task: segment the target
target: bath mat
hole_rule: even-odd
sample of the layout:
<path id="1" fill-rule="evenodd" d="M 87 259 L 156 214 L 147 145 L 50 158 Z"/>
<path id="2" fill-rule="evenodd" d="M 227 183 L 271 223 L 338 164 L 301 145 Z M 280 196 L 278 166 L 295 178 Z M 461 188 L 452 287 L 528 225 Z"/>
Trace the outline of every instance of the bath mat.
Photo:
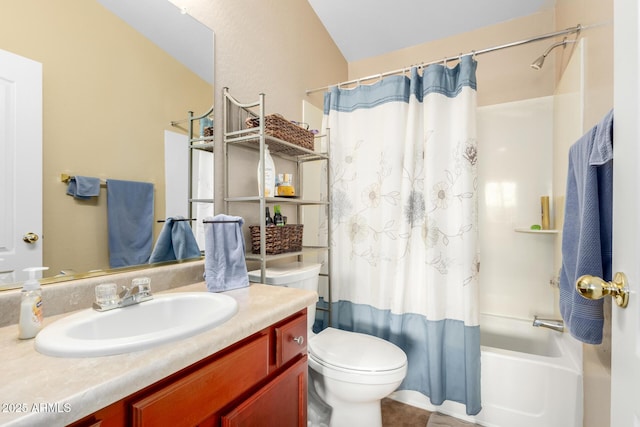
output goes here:
<path id="1" fill-rule="evenodd" d="M 428 420 L 427 427 L 467 427 L 480 426 L 477 424 L 464 421 L 442 414 L 434 412 L 430 416 Z"/>

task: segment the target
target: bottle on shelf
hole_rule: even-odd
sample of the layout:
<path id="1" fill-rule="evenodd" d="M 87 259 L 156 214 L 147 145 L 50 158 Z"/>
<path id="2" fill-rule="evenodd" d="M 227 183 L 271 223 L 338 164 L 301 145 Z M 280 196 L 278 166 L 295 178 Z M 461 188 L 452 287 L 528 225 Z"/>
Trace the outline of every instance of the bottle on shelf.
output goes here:
<path id="1" fill-rule="evenodd" d="M 274 222 L 276 226 L 284 226 L 284 220 L 282 214 L 281 215 L 280 205 L 275 205 L 274 208 L 274 217 L 273 222 Z"/>
<path id="2" fill-rule="evenodd" d="M 270 213 L 269 207 L 266 207 L 265 212 L 265 222 L 266 226 L 271 226 L 275 225 Z"/>

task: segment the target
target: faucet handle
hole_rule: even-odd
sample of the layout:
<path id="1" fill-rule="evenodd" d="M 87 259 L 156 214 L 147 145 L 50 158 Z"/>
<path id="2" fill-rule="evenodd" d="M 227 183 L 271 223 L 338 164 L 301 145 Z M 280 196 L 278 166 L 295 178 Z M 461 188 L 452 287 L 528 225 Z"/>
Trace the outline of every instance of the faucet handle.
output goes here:
<path id="1" fill-rule="evenodd" d="M 147 277 L 139 277 L 132 280 L 131 288 L 136 289 L 136 293 L 141 297 L 151 296 L 151 288 L 150 284 L 151 280 Z"/>
<path id="2" fill-rule="evenodd" d="M 104 283 L 98 284 L 95 288 L 95 303 L 101 306 L 110 306 L 117 305 L 117 285 L 114 283 Z"/>

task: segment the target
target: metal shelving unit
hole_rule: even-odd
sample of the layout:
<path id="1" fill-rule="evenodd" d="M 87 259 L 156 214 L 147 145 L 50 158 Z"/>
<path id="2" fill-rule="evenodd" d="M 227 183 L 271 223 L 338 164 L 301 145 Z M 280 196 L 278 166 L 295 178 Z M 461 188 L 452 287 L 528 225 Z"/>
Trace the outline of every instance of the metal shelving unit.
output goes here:
<path id="1" fill-rule="evenodd" d="M 195 203 L 214 203 L 213 197 L 211 198 L 203 199 L 193 198 L 193 150 L 201 150 L 211 152 L 213 152 L 214 142 L 214 136 L 200 136 L 199 132 L 195 137 L 194 126 L 197 122 L 198 126 L 200 122 L 199 121 L 212 116 L 214 108 L 212 106 L 206 113 L 196 117 L 192 111 L 188 111 L 188 136 L 189 140 L 188 185 L 188 218 L 194 218 L 193 205 Z"/>
<path id="2" fill-rule="evenodd" d="M 298 221 L 302 216 L 303 206 L 325 206 L 327 225 L 327 245 L 331 240 L 331 210 L 329 209 L 330 187 L 327 179 L 326 200 L 305 199 L 303 186 L 302 165 L 307 162 L 326 162 L 326 168 L 329 172 L 330 155 L 328 151 L 323 153 L 301 147 L 278 138 L 266 134 L 264 126 L 265 120 L 265 95 L 260 93 L 258 101 L 250 103 L 241 103 L 230 95 L 228 88 L 223 89 L 223 129 L 224 173 L 224 192 L 225 212 L 229 213 L 233 203 L 251 203 L 256 204 L 260 221 L 260 254 L 246 253 L 246 259 L 260 262 L 261 281 L 265 281 L 267 264 L 272 261 L 288 257 L 297 257 L 300 261 L 306 255 L 321 251 L 329 252 L 329 246 L 313 246 L 303 245 L 302 251 L 284 253 L 276 255 L 266 255 L 264 212 L 268 204 L 295 205 Z M 261 171 L 264 183 L 265 148 L 268 145 L 271 156 L 283 158 L 296 164 L 295 173 L 300 197 L 266 197 L 262 195 L 236 196 L 230 194 L 229 184 L 232 179 L 229 162 L 231 148 L 257 151 L 262 165 Z M 330 256 L 327 256 L 327 273 L 320 274 L 327 279 L 328 300 L 331 301 L 331 269 Z M 251 128 L 244 126 L 247 118 L 259 118 L 259 126 Z M 329 134 L 316 136 L 316 141 L 329 137 Z M 319 306 L 317 310 L 330 311 L 330 304 L 328 309 Z"/>

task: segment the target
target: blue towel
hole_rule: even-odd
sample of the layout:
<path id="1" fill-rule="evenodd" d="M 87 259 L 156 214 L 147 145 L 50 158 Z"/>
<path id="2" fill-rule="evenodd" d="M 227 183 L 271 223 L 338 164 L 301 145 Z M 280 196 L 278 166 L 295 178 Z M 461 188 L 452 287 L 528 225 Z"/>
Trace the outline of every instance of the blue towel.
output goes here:
<path id="1" fill-rule="evenodd" d="M 100 179 L 95 177 L 75 176 L 70 178 L 66 194 L 72 196 L 77 199 L 87 200 L 95 196 L 99 196 L 100 192 Z"/>
<path id="2" fill-rule="evenodd" d="M 111 268 L 145 264 L 149 261 L 153 243 L 154 186 L 150 183 L 117 180 L 109 179 L 107 183 L 107 197 L 108 231 L 110 262 Z"/>
<path id="3" fill-rule="evenodd" d="M 243 218 L 220 214 L 212 218 L 208 218 L 204 221 L 236 221 L 221 223 L 205 223 L 205 281 L 209 292 L 218 292 L 245 287 L 249 286 L 248 274 L 245 259 L 245 244 L 242 232 Z"/>
<path id="4" fill-rule="evenodd" d="M 175 221 L 175 219 L 184 219 L 180 215 L 175 218 L 168 217 L 161 231 L 149 260 L 149 263 L 195 258 L 199 258 L 201 254 L 191 227 L 187 221 Z"/>
<path id="5" fill-rule="evenodd" d="M 562 241 L 562 268 L 560 276 L 560 311 L 571 335 L 585 343 L 594 344 L 601 344 L 604 320 L 602 300 L 589 300 L 582 297 L 575 288 L 576 281 L 580 276 L 588 274 L 610 281 L 612 274 L 612 204 L 613 182 L 613 110 L 599 124 L 582 137 L 570 148 L 564 223 Z"/>

